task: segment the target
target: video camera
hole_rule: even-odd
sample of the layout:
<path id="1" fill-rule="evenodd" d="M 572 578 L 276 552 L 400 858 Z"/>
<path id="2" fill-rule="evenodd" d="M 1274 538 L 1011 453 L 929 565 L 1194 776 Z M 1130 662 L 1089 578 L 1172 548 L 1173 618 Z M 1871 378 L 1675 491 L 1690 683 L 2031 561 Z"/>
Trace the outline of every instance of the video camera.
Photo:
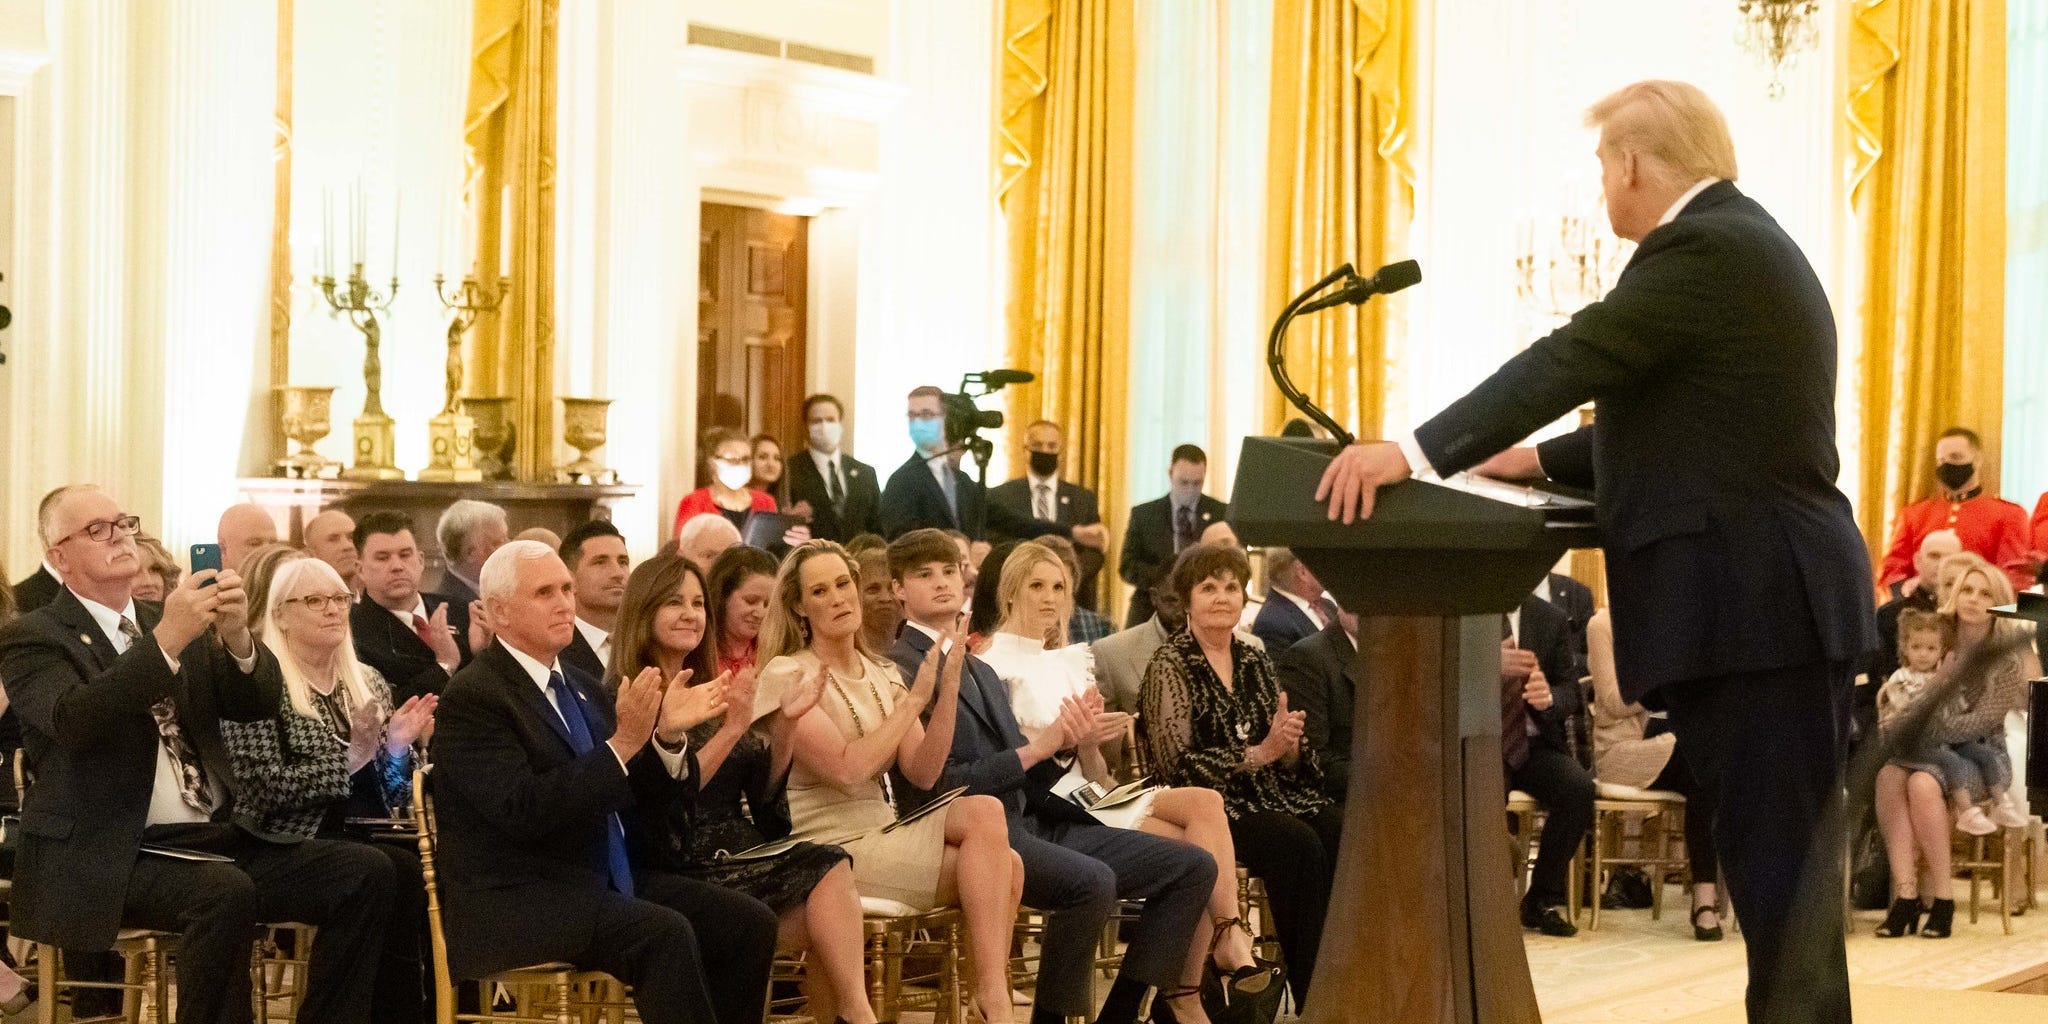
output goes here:
<path id="1" fill-rule="evenodd" d="M 1030 383 L 1036 375 L 1028 371 L 1009 369 L 965 373 L 957 393 L 943 395 L 941 399 L 946 437 L 950 443 L 973 455 L 984 471 L 993 453 L 993 442 L 981 436 L 981 431 L 1001 428 L 1005 421 L 1002 411 L 980 409 L 976 403 L 977 398 L 993 394 L 1009 384 Z"/>

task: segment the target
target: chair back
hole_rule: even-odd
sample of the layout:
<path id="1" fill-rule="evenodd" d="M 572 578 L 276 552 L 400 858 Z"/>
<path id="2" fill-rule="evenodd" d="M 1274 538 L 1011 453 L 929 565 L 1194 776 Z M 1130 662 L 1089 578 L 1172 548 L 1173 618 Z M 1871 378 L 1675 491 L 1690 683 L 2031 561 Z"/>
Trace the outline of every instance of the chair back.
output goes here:
<path id="1" fill-rule="evenodd" d="M 453 1007 L 454 983 L 450 973 L 439 895 L 435 857 L 437 833 L 433 804 L 428 785 L 431 764 L 418 766 L 414 771 L 412 790 L 412 810 L 427 904 L 433 980 L 440 1007 Z"/>

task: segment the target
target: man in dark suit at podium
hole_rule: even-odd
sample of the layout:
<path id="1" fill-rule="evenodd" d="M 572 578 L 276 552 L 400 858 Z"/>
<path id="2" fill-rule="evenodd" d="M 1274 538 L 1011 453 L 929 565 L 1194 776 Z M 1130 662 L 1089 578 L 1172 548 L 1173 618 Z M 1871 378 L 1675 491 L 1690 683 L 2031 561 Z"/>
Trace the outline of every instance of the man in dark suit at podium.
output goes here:
<path id="1" fill-rule="evenodd" d="M 1133 507 L 1118 561 L 1120 577 L 1134 588 L 1124 625 L 1127 630 L 1149 620 L 1153 613 L 1150 589 L 1166 578 L 1180 551 L 1201 542 L 1202 533 L 1210 524 L 1227 518 L 1229 505 L 1202 492 L 1208 466 L 1205 452 L 1199 446 L 1184 444 L 1174 448 L 1169 465 L 1170 490 L 1166 496 Z"/>
<path id="2" fill-rule="evenodd" d="M 1406 439 L 1353 445 L 1333 460 L 1316 494 L 1344 522 L 1370 513 L 1376 488 L 1421 470 L 1548 478 L 1596 489 L 1623 697 L 1667 708 L 1700 784 L 1721 793 L 1714 838 L 1747 944 L 1751 1021 L 1848 1021 L 1850 1013 L 1841 917 L 1839 799 L 1853 665 L 1874 643 L 1869 559 L 1846 498 L 1836 486 L 1834 317 L 1819 281 L 1797 245 L 1763 209 L 1736 188 L 1734 146 L 1720 112 L 1699 89 L 1680 83 L 1643 81 L 1592 106 L 1606 204 L 1615 232 L 1640 244 L 1612 292 L 1530 347 Z M 1597 422 L 1533 449 L 1509 447 L 1592 398 Z"/>

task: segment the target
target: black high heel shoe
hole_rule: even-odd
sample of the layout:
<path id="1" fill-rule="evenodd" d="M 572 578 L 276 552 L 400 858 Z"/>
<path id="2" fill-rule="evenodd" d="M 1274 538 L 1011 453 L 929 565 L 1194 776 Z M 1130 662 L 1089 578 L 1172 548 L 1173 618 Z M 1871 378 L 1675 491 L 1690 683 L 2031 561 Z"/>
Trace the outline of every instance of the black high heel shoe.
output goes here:
<path id="1" fill-rule="evenodd" d="M 1714 903 L 1696 907 L 1692 910 L 1691 921 L 1695 941 L 1721 941 L 1724 936 L 1722 927 L 1718 921 L 1719 908 Z M 1701 913 L 1711 913 L 1716 915 L 1716 924 L 1710 928 L 1702 927 L 1699 922 Z"/>
<path id="2" fill-rule="evenodd" d="M 1922 938 L 1948 938 L 1951 934 L 1955 903 L 1953 899 L 1935 899 L 1928 911 L 1926 920 L 1920 931 Z"/>
<path id="3" fill-rule="evenodd" d="M 1224 934 L 1231 928 L 1243 928 L 1250 934 L 1248 927 L 1241 918 L 1214 919 L 1214 929 L 1203 976 L 1201 993 L 1204 1009 L 1213 1024 L 1273 1024 L 1286 986 L 1286 972 L 1281 964 L 1253 957 L 1253 963 L 1230 970 L 1223 969 L 1215 961 L 1215 954 Z"/>
<path id="4" fill-rule="evenodd" d="M 1885 920 L 1874 931 L 1879 938 L 1892 938 L 1914 933 L 1920 930 L 1920 918 L 1923 910 L 1917 898 L 1895 898 L 1889 909 Z M 1953 903 L 1949 900 L 1952 912 Z"/>

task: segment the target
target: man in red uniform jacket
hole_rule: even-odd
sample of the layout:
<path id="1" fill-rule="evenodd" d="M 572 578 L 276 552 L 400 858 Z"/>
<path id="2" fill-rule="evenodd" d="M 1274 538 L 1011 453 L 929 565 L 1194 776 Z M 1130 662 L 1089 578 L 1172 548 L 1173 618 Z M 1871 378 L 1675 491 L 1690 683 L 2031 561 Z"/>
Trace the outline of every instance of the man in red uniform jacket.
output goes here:
<path id="1" fill-rule="evenodd" d="M 1879 584 L 1896 597 L 1893 586 L 1915 576 L 1913 557 L 1925 535 L 1939 529 L 1954 529 L 1966 550 L 1977 553 L 2005 571 L 2019 590 L 2034 583 L 2029 552 L 2031 541 L 2026 513 L 2020 506 L 1983 492 L 1977 467 L 1980 445 L 1977 434 L 1964 427 L 1951 427 L 1940 435 L 1934 447 L 1941 493 L 1903 508 L 1898 516 L 1892 540 L 1879 573 Z"/>

